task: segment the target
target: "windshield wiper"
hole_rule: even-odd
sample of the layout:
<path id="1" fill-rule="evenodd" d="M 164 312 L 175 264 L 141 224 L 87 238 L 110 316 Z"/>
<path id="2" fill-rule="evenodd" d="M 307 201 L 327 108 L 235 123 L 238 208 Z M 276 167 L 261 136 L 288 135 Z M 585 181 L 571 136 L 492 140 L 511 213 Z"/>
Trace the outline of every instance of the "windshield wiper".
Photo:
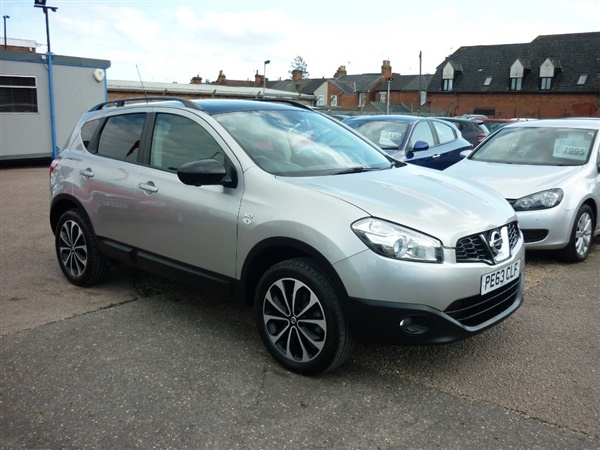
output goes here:
<path id="1" fill-rule="evenodd" d="M 373 167 L 359 166 L 349 168 L 336 172 L 332 173 L 335 175 L 344 174 L 361 173 L 362 172 L 375 171 L 387 169 L 390 167 L 377 168 Z"/>

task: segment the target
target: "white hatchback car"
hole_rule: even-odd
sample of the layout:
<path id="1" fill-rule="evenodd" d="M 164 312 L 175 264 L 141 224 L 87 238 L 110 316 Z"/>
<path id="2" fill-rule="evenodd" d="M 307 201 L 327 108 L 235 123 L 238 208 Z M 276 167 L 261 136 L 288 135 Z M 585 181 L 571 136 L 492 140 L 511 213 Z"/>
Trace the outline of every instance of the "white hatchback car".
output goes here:
<path id="1" fill-rule="evenodd" d="M 582 261 L 588 256 L 595 236 L 600 235 L 600 225 L 598 218 L 600 203 L 600 119 L 594 118 L 577 119 L 550 119 L 515 123 L 502 128 L 492 135 L 465 159 L 447 169 L 446 173 L 480 182 L 493 188 L 506 198 L 515 210 L 528 248 L 558 250 L 563 259 L 571 261 Z"/>

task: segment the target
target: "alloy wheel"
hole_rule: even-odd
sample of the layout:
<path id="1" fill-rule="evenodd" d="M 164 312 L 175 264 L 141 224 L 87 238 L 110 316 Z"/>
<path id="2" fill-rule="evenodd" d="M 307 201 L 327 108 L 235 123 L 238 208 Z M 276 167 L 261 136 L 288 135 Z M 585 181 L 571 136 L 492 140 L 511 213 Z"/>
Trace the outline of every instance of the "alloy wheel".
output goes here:
<path id="1" fill-rule="evenodd" d="M 327 336 L 327 326 L 323 307 L 317 295 L 305 284 L 297 279 L 289 278 L 278 279 L 267 290 L 263 303 L 263 320 L 268 337 L 275 348 L 287 359 L 291 361 L 305 363 L 313 360 L 322 352 Z"/>
<path id="2" fill-rule="evenodd" d="M 592 223 L 593 225 L 592 217 L 585 211 L 579 218 L 576 228 L 575 235 L 575 246 L 577 254 L 581 257 L 584 257 L 588 252 L 591 245 L 592 239 Z"/>
<path id="3" fill-rule="evenodd" d="M 60 230 L 60 234 L 58 244 L 59 257 L 62 264 L 71 277 L 76 278 L 80 277 L 85 271 L 88 259 L 88 252 L 87 243 L 83 232 L 78 223 L 72 220 L 66 220 L 63 224 Z"/>

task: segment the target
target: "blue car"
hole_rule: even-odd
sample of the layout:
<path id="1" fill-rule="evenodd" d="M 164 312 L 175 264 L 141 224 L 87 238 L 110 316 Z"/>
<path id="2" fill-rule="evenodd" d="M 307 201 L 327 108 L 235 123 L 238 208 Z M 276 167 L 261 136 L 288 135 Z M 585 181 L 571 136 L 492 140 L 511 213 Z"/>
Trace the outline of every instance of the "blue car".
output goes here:
<path id="1" fill-rule="evenodd" d="M 400 161 L 442 170 L 462 159 L 461 152 L 473 149 L 472 145 L 465 139 L 453 124 L 438 119 L 422 117 L 398 115 L 382 115 L 378 116 L 355 116 L 344 119 L 343 123 L 354 129 L 382 149 L 393 158 Z"/>

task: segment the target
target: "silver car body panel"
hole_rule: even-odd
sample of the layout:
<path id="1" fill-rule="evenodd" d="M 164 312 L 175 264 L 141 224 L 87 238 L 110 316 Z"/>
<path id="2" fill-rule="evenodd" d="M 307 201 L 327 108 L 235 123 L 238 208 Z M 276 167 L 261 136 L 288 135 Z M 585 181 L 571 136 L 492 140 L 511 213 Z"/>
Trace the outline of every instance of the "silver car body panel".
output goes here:
<path id="1" fill-rule="evenodd" d="M 564 199 L 554 208 L 516 212 L 521 229 L 548 229 L 548 235 L 542 241 L 528 242 L 526 246 L 533 249 L 559 249 L 565 247 L 570 240 L 576 213 L 585 202 L 592 200 L 600 211 L 600 131 L 591 149 L 591 156 L 585 165 L 571 166 L 525 165 L 478 161 L 467 158 L 448 168 L 445 173 L 464 179 L 477 182 L 492 188 L 502 195 L 505 199 L 515 200 L 531 194 L 558 187 L 564 191 Z M 518 127 L 570 127 L 596 130 L 600 130 L 600 120 L 586 119 L 582 120 L 572 119 L 561 120 L 553 119 L 540 121 L 520 122 L 503 127 L 508 129 Z M 594 235 L 600 235 L 600 220 L 596 220 Z"/>
<path id="2" fill-rule="evenodd" d="M 503 225 L 517 218 L 509 205 L 502 201 L 502 197 L 485 187 L 462 181 L 433 170 L 412 165 L 408 165 L 399 169 L 343 176 L 289 179 L 290 183 L 301 185 L 323 192 L 355 205 L 371 216 L 387 219 L 410 228 L 424 232 L 438 239 L 446 246 L 453 247 L 458 239 L 467 235 Z"/>

